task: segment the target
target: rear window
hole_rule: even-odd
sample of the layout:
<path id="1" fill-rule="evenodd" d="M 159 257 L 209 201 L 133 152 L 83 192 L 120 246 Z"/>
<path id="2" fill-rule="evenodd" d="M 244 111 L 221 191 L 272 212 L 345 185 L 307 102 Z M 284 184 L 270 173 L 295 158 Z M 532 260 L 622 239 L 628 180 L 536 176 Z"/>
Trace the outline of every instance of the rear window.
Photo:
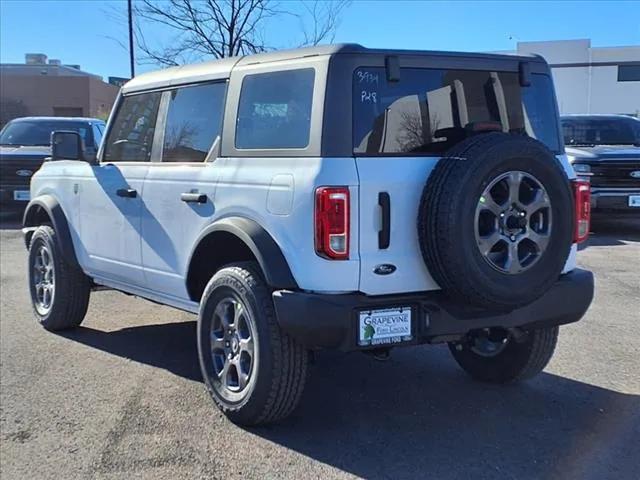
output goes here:
<path id="1" fill-rule="evenodd" d="M 468 136 L 470 131 L 495 130 L 533 137 L 543 142 L 554 152 L 561 150 L 552 81 L 547 75 L 533 74 L 531 86 L 521 88 L 517 72 L 502 72 L 430 69 L 402 69 L 399 82 L 387 82 L 385 68 L 362 68 L 355 71 L 353 82 L 353 109 L 354 115 L 353 136 L 355 154 L 380 155 L 439 155 Z"/>
<path id="2" fill-rule="evenodd" d="M 235 144 L 237 149 L 276 149 L 303 148 L 308 147 L 312 106 L 314 75 L 314 69 L 302 69 L 261 74 L 247 75 L 243 81 L 239 104 Z"/>

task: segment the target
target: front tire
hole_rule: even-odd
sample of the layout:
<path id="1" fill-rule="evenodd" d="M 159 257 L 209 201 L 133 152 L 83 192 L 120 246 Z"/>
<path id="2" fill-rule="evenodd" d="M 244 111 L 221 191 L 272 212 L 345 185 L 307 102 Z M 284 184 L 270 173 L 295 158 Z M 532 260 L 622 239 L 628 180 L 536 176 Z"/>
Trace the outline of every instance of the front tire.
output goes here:
<path id="1" fill-rule="evenodd" d="M 523 338 L 515 339 L 509 334 L 497 332 L 492 329 L 472 336 L 465 342 L 449 344 L 450 351 L 457 362 L 472 378 L 481 381 L 493 383 L 510 383 L 531 378 L 538 374 L 546 367 L 552 356 L 556 347 L 559 328 L 556 326 L 528 331 Z"/>
<path id="2" fill-rule="evenodd" d="M 88 306 L 90 294 L 90 281 L 77 264 L 71 263 L 63 257 L 58 238 L 54 229 L 45 225 L 37 228 L 32 237 L 29 248 L 28 265 L 29 284 L 33 310 L 37 320 L 46 330 L 55 331 L 69 329 L 79 326 L 85 317 Z"/>
<path id="3" fill-rule="evenodd" d="M 202 297 L 197 329 L 199 361 L 206 386 L 213 400 L 223 413 L 234 423 L 249 426 L 276 422 L 288 416 L 297 406 L 305 384 L 308 358 L 307 350 L 282 331 L 277 323 L 271 295 L 256 265 L 252 263 L 242 263 L 228 266 L 218 271 L 209 282 Z"/>

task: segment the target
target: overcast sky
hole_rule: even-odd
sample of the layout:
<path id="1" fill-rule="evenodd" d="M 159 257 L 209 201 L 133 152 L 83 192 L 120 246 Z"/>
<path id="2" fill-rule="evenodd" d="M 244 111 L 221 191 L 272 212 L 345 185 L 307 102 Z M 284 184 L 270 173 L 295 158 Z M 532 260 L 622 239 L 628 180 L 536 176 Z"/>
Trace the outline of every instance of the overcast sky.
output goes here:
<path id="1" fill-rule="evenodd" d="M 549 40 L 591 38 L 593 46 L 640 45 L 640 2 L 592 1 L 481 2 L 353 1 L 342 17 L 335 42 L 353 42 L 372 47 L 475 51 L 514 50 L 517 41 Z M 0 60 L 4 63 L 22 63 L 26 52 L 42 53 L 70 64 L 80 64 L 83 70 L 104 76 L 129 77 L 128 53 L 113 37 L 127 43 L 126 26 L 110 18 L 109 12 L 118 11 L 126 15 L 126 0 L 51 1 L 0 0 Z M 296 20 L 279 19 L 266 26 L 265 34 L 269 43 L 278 48 L 295 46 L 299 38 Z M 154 28 L 149 41 L 159 40 L 165 33 Z M 148 65 L 138 67 L 139 72 L 158 68 Z"/>

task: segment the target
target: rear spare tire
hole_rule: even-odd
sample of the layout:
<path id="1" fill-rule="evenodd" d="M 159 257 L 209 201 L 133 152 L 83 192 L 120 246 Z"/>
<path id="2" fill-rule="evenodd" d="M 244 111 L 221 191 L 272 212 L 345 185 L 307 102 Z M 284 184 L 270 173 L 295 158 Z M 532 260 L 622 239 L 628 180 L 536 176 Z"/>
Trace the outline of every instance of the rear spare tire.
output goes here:
<path id="1" fill-rule="evenodd" d="M 543 295 L 558 279 L 570 251 L 573 235 L 573 202 L 569 182 L 554 154 L 539 142 L 527 137 L 501 133 L 488 133 L 469 138 L 458 144 L 441 159 L 429 177 L 423 192 L 419 209 L 418 230 L 423 258 L 432 276 L 447 295 L 454 300 L 489 309 L 510 310 L 530 303 Z"/>

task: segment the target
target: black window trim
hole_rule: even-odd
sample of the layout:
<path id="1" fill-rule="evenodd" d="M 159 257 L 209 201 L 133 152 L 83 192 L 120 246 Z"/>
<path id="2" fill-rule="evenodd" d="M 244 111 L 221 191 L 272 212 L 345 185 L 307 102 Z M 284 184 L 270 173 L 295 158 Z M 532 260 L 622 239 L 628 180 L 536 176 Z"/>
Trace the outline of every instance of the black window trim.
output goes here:
<path id="1" fill-rule="evenodd" d="M 323 117 L 320 150 L 319 154 L 323 157 L 353 157 L 352 110 L 353 73 L 359 68 L 385 67 L 385 57 L 393 52 L 385 51 L 369 51 L 362 53 L 346 53 L 329 56 L 323 108 Z M 529 62 L 531 74 L 538 73 L 546 75 L 551 79 L 551 71 L 546 61 L 538 55 L 528 57 L 516 56 L 495 56 L 473 53 L 431 52 L 397 52 L 400 68 L 437 68 L 518 72 L 521 61 Z M 562 137 L 558 117 L 557 100 L 554 93 L 554 106 L 557 128 L 557 138 L 561 142 Z M 563 143 L 560 148 L 564 154 Z"/>

